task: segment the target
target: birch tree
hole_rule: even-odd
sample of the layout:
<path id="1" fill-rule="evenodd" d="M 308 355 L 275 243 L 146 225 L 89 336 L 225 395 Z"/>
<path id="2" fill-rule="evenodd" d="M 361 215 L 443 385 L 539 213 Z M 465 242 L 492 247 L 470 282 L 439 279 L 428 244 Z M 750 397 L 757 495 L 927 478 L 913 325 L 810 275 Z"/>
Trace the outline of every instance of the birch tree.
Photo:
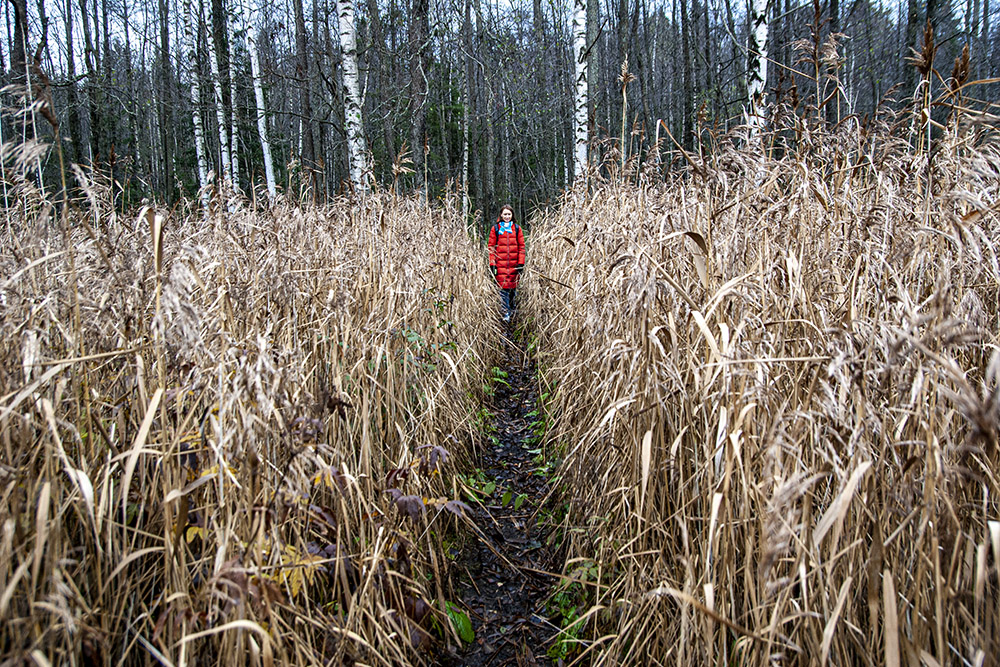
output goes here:
<path id="1" fill-rule="evenodd" d="M 461 170 L 467 211 L 495 209 L 499 197 L 514 198 L 517 207 L 553 199 L 577 175 L 603 164 L 600 144 L 589 145 L 590 129 L 619 134 L 624 100 L 616 82 L 625 53 L 635 66 L 640 86 L 629 88 L 625 143 L 645 153 L 655 137 L 653 119 L 661 118 L 682 146 L 691 146 L 699 126 L 726 131 L 743 116 L 748 136 L 763 137 L 770 93 L 802 115 L 818 76 L 796 71 L 792 43 L 839 28 L 845 35 L 846 61 L 837 65 L 853 114 L 874 114 L 890 88 L 902 82 L 907 97 L 922 90 L 911 78 L 917 70 L 905 63 L 928 11 L 944 35 L 968 33 L 978 78 L 996 80 L 1000 66 L 996 25 L 998 0 L 895 0 L 890 3 L 817 1 L 821 20 L 829 15 L 829 28 L 812 28 L 806 21 L 811 3 L 794 0 L 673 0 L 586 0 L 588 36 L 578 40 L 577 4 L 539 0 L 511 4 L 471 0 L 353 0 L 357 35 L 348 13 L 344 40 L 349 57 L 342 60 L 333 0 L 290 0 L 266 6 L 257 0 L 6 0 L 8 31 L 0 62 L 9 83 L 28 83 L 36 56 L 52 82 L 50 91 L 72 159 L 114 172 L 116 202 L 177 198 L 177 183 L 203 186 L 215 171 L 246 189 L 249 155 L 255 155 L 251 176 L 274 197 L 285 163 L 298 159 L 316 200 L 324 200 L 331 184 L 350 179 L 363 186 L 392 179 L 391 166 L 405 140 L 417 172 L 403 187 L 439 191 Z M 50 55 L 45 46 L 46 13 L 58 5 L 60 50 Z M 960 55 L 961 40 L 945 38 L 937 45 L 939 66 Z M 1000 83 L 976 84 L 979 108 L 1000 97 Z M 336 159 L 342 129 L 352 140 L 351 151 Z M 836 102 L 825 106 L 828 120 L 837 120 Z M 589 113 L 576 115 L 585 90 Z M 43 165 L 47 180 L 56 174 L 56 164 Z M 360 115 L 369 121 L 370 138 L 363 135 Z M 630 135 L 627 122 L 634 120 L 643 131 Z M 577 66 L 586 66 L 586 88 Z"/>
<path id="2" fill-rule="evenodd" d="M 239 190 L 239 171 L 238 156 L 239 146 L 238 125 L 235 74 L 235 53 L 233 23 L 234 17 L 224 12 L 227 40 L 229 72 L 228 81 L 229 87 L 231 120 L 229 125 L 231 142 L 231 170 L 233 185 Z"/>
<path id="3" fill-rule="evenodd" d="M 345 121 L 349 162 L 350 178 L 356 190 L 363 191 L 367 190 L 367 180 L 370 173 L 370 168 L 367 163 L 367 151 L 363 129 L 362 116 L 362 99 L 360 94 L 357 58 L 356 33 L 354 21 L 354 0 L 337 0 L 337 4 L 345 96 Z"/>
<path id="4" fill-rule="evenodd" d="M 194 130 L 194 140 L 198 166 L 199 188 L 205 188 L 208 183 L 208 174 L 207 157 L 205 151 L 204 130 L 200 111 L 201 101 L 200 76 L 198 68 L 197 43 L 195 36 L 196 17 L 190 0 L 183 0 L 184 28 L 184 47 L 189 74 L 191 78 L 190 91 L 192 106 L 192 118 Z"/>
<path id="5" fill-rule="evenodd" d="M 758 137 L 763 126 L 763 107 L 767 76 L 767 45 L 768 25 L 767 10 L 768 0 L 752 0 L 750 8 L 748 31 L 748 69 L 747 82 L 748 104 L 746 111 L 751 141 Z"/>
<path id="6" fill-rule="evenodd" d="M 217 18 L 213 1 L 209 0 L 210 14 L 208 24 L 207 44 L 209 52 L 215 103 L 215 110 L 217 122 L 221 155 L 221 170 L 224 181 L 232 181 L 229 143 L 226 129 L 227 123 L 223 100 L 223 89 L 218 57 L 218 50 L 215 40 L 215 26 Z"/>
<path id="7" fill-rule="evenodd" d="M 588 94 L 587 63 L 587 7 L 586 0 L 574 0 L 572 19 L 573 49 L 575 66 L 575 77 L 576 85 L 575 89 L 574 126 L 575 147 L 574 156 L 574 178 L 579 179 L 586 171 L 588 155 Z"/>
<path id="8" fill-rule="evenodd" d="M 256 116 L 258 135 L 262 148 L 265 176 L 269 198 L 273 200 L 276 196 L 276 184 L 267 124 L 266 109 L 258 51 L 259 25 L 256 34 L 251 26 L 247 24 L 247 8 L 243 6 L 243 24 L 244 32 L 247 36 L 251 68 L 251 73 L 256 105 Z"/>
<path id="9" fill-rule="evenodd" d="M 462 220 L 468 220 L 470 204 L 469 192 L 470 156 L 470 131 L 471 81 L 473 68 L 471 52 L 471 5 L 470 0 L 464 0 L 463 7 L 462 42 L 462 54 L 465 61 L 462 68 L 463 74 L 463 112 L 462 167 Z"/>

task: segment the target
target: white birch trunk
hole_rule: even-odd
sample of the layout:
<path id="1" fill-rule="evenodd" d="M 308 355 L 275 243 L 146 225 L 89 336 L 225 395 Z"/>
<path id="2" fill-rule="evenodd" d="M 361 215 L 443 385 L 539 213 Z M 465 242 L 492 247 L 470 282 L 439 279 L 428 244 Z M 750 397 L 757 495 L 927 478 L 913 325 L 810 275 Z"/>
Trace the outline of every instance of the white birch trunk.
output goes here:
<path id="1" fill-rule="evenodd" d="M 463 223 L 468 220 L 469 206 L 470 202 L 469 197 L 470 120 L 470 84 L 468 74 L 469 69 L 466 65 L 463 69 L 463 114 L 462 125 L 463 129 L 462 148 L 462 200 L 461 211 Z"/>
<path id="2" fill-rule="evenodd" d="M 471 41 L 471 0 L 464 0 L 463 7 L 463 18 L 461 42 L 463 86 L 462 90 L 463 100 L 463 117 L 462 162 L 462 205 L 461 212 L 463 222 L 468 222 L 468 218 L 470 206 L 469 190 L 470 148 L 470 123 L 471 83 L 470 78 L 471 58 L 467 50 Z"/>
<path id="3" fill-rule="evenodd" d="M 190 0 L 183 0 L 184 32 L 184 48 L 188 71 L 191 78 L 191 87 L 190 91 L 192 106 L 192 116 L 194 131 L 194 137 L 198 168 L 199 182 L 200 189 L 204 189 L 208 184 L 208 169 L 205 149 L 204 130 L 200 110 L 200 101 L 201 95 L 197 53 L 196 28 L 197 24 L 194 15 Z"/>
<path id="4" fill-rule="evenodd" d="M 239 143 L 235 75 L 234 56 L 235 52 L 233 22 L 235 18 L 235 14 L 231 12 L 226 17 L 226 27 L 229 69 L 229 88 L 231 104 L 231 120 L 230 124 L 232 179 L 235 188 L 239 190 L 239 174 L 238 153 Z"/>
<path id="5" fill-rule="evenodd" d="M 370 170 L 367 161 L 367 151 L 362 122 L 362 100 L 359 90 L 359 80 L 357 60 L 356 32 L 354 22 L 354 0 L 337 0 L 340 40 L 343 62 L 343 74 L 345 90 L 345 120 L 347 135 L 350 177 L 355 188 L 360 191 L 366 191 Z"/>
<path id="6" fill-rule="evenodd" d="M 277 195 L 276 184 L 267 125 L 266 110 L 262 79 L 257 48 L 257 38 L 259 31 L 255 34 L 246 21 L 246 13 L 244 13 L 244 31 L 247 36 L 256 106 L 256 117 L 258 133 L 262 148 L 266 182 L 269 198 L 273 201 Z"/>
<path id="7" fill-rule="evenodd" d="M 586 53 L 587 47 L 587 5 L 586 0 L 574 0 L 572 19 L 573 47 L 575 69 L 574 146 L 574 178 L 578 179 L 586 173 L 588 154 L 588 94 L 587 61 Z"/>
<path id="8" fill-rule="evenodd" d="M 767 10 L 768 0 L 752 0 L 750 9 L 748 39 L 748 69 L 747 80 L 748 104 L 746 112 L 751 142 L 757 138 L 764 125 L 764 96 L 766 88 L 768 56 L 767 47 L 768 23 Z"/>
<path id="9" fill-rule="evenodd" d="M 231 181 L 231 169 L 229 145 L 227 134 L 227 125 L 225 112 L 223 106 L 223 92 L 214 34 L 214 16 L 209 1 L 209 13 L 207 41 L 209 52 L 215 100 L 216 115 L 221 153 L 221 160 L 222 176 L 224 181 Z"/>

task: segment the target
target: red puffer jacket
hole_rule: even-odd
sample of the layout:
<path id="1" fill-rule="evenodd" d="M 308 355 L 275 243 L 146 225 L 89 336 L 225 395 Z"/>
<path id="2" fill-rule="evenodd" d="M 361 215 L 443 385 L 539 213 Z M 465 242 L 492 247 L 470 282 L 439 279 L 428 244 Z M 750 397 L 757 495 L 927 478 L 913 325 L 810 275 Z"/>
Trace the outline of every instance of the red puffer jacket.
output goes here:
<path id="1" fill-rule="evenodd" d="M 503 222 L 498 220 L 491 229 L 488 242 L 490 266 L 496 268 L 496 279 L 500 289 L 515 289 L 518 285 L 519 276 L 516 269 L 525 263 L 525 249 L 523 233 L 519 225 L 515 222 L 511 222 L 511 232 L 501 233 Z"/>

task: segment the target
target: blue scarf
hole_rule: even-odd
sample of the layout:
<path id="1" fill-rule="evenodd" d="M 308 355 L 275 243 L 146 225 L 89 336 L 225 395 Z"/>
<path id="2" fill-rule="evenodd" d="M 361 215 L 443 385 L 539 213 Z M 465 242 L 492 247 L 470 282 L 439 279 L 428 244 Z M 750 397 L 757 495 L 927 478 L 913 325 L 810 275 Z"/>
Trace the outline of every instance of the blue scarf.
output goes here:
<path id="1" fill-rule="evenodd" d="M 510 233 L 512 232 L 513 220 L 507 222 L 501 221 L 498 222 L 498 230 L 499 234 Z"/>

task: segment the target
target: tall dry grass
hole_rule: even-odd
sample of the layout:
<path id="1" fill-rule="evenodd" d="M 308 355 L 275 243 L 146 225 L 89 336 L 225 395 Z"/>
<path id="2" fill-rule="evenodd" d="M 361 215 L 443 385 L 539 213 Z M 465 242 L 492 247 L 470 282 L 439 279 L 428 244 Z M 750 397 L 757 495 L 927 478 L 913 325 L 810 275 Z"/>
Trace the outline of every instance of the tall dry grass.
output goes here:
<path id="1" fill-rule="evenodd" d="M 431 634 L 448 632 L 442 536 L 459 513 L 451 477 L 456 461 L 467 455 L 471 409 L 496 332 L 482 311 L 495 306 L 480 247 L 470 240 L 453 205 L 436 208 L 385 193 L 307 208 L 286 204 L 260 211 L 232 196 L 216 196 L 209 214 L 193 209 L 116 214 L 105 182 L 78 170 L 80 200 L 67 209 L 45 198 L 28 178 L 6 181 L 0 273 L 0 495 L 0 661 L 64 664 L 382 664 L 426 663 Z"/>
<path id="2" fill-rule="evenodd" d="M 528 268 L 545 275 L 525 284 L 525 308 L 536 317 L 541 366 L 558 389 L 549 408 L 557 422 L 548 439 L 549 452 L 564 457 L 559 474 L 571 508 L 565 527 L 568 552 L 565 583 L 580 584 L 578 662 L 602 664 L 996 664 L 1000 649 L 1000 513 L 997 468 L 1000 282 L 1000 143 L 984 128 L 950 128 L 929 159 L 883 127 L 844 127 L 829 135 L 789 115 L 783 133 L 797 137 L 797 148 L 771 154 L 727 144 L 663 186 L 625 175 L 567 195 L 560 208 L 535 221 Z"/>

